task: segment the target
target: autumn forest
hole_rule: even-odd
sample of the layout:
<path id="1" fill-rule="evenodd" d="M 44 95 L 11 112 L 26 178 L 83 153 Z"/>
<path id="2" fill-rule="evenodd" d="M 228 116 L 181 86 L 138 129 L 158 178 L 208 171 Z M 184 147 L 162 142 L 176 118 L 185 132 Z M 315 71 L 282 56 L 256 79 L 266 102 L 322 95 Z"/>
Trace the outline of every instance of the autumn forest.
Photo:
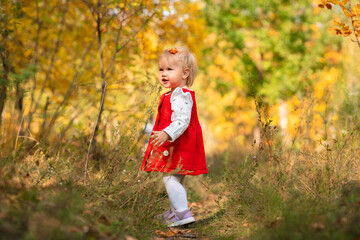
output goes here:
<path id="1" fill-rule="evenodd" d="M 0 7 L 0 239 L 299 239 L 360 239 L 360 67 L 360 2 L 353 0 L 271 0 L 267 1 L 253 0 L 134 0 L 0 0 Z M 160 95 L 167 91 L 158 83 L 158 59 L 164 48 L 183 46 L 196 55 L 199 71 L 192 88 L 196 93 L 197 109 L 203 134 L 208 174 L 184 178 L 188 201 L 197 222 L 183 228 L 170 228 L 153 218 L 167 209 L 169 202 L 162 181 L 163 174 L 140 171 L 143 155 L 155 118 Z"/>

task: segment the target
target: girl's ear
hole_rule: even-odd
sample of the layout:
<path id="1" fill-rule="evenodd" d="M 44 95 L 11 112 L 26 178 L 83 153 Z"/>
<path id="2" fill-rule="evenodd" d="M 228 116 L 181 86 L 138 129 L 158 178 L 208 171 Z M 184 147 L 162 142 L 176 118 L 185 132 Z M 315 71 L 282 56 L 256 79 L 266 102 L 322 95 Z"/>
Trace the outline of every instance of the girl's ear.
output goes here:
<path id="1" fill-rule="evenodd" d="M 183 71 L 183 79 L 187 79 L 189 77 L 190 73 L 190 72 L 189 68 L 185 68 Z"/>

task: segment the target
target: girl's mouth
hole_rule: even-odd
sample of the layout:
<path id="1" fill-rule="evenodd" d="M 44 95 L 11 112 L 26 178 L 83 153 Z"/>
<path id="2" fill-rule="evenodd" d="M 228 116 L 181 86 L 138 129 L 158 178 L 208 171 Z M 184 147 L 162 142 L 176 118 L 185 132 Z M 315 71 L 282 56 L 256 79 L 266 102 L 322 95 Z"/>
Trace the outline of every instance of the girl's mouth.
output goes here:
<path id="1" fill-rule="evenodd" d="M 164 84 L 169 82 L 169 80 L 163 79 L 162 80 L 162 81 Z"/>

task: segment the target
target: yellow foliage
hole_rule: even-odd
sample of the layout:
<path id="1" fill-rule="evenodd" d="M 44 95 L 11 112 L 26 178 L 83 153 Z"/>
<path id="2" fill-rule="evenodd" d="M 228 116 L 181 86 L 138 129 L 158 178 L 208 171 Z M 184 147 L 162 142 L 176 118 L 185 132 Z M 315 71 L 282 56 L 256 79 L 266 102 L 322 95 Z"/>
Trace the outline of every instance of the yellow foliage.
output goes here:
<path id="1" fill-rule="evenodd" d="M 157 59 L 164 48 L 181 45 L 187 47 L 198 56 L 200 71 L 193 88 L 196 92 L 199 116 L 204 129 L 205 142 L 211 146 L 208 153 L 225 150 L 230 143 L 245 144 L 247 139 L 252 139 L 254 129 L 259 125 L 253 101 L 246 96 L 243 76 L 246 71 L 243 65 L 239 66 L 240 58 L 246 53 L 259 67 L 264 61 L 272 62 L 275 53 L 269 50 L 261 55 L 259 50 L 260 42 L 246 29 L 241 30 L 249 37 L 244 38 L 245 50 L 233 50 L 230 42 L 219 38 L 218 34 L 209 31 L 206 25 L 206 19 L 201 15 L 204 2 L 192 1 L 164 1 L 159 8 L 160 16 L 150 21 L 146 28 L 134 36 L 134 31 L 141 27 L 144 20 L 137 16 L 129 19 L 122 27 L 120 46 L 129 40 L 129 44 L 115 57 L 113 66 L 106 76 L 108 85 L 103 118 L 112 122 L 120 122 L 125 127 L 132 121 L 145 119 L 145 111 L 156 110 L 156 103 Z M 32 92 L 36 99 L 40 94 L 42 85 L 46 79 L 44 93 L 39 102 L 39 108 L 44 108 L 48 96 L 50 100 L 49 115 L 61 103 L 75 75 L 74 89 L 66 106 L 62 109 L 66 114 L 59 119 L 58 127 L 67 124 L 72 117 L 72 113 L 86 109 L 82 115 L 76 118 L 75 123 L 84 125 L 85 133 L 89 135 L 99 104 L 102 82 L 100 70 L 99 44 L 97 42 L 96 23 L 84 4 L 70 1 L 66 19 L 66 25 L 60 26 L 61 14 L 48 15 L 43 2 L 39 2 L 40 16 L 47 21 L 43 23 L 46 28 L 39 34 L 38 64 L 39 68 L 35 79 L 31 79 L 25 89 L 32 89 L 32 81 L 36 79 L 36 90 Z M 311 136 L 315 139 L 320 136 L 319 130 L 323 127 L 322 115 L 326 110 L 326 99 L 341 75 L 341 70 L 334 67 L 308 76 L 314 84 L 314 104 L 309 100 L 300 99 L 296 95 L 286 101 L 288 112 L 288 131 L 292 137 L 298 134 L 298 128 L 305 120 L 306 110 L 315 112 L 311 116 Z M 19 26 L 19 39 L 32 39 L 24 42 L 23 51 L 13 51 L 16 56 L 15 67 L 22 66 L 35 56 L 36 16 L 36 1 L 30 1 L 25 7 L 25 17 Z M 103 43 L 102 41 L 103 62 L 105 69 L 111 61 L 116 46 L 114 41 L 121 17 L 106 25 L 102 25 Z M 342 52 L 328 49 L 319 63 L 329 63 L 336 64 L 343 59 Z M 335 33 L 345 36 L 353 33 L 350 26 L 343 22 L 336 21 Z M 37 111 L 30 129 L 34 134 L 39 133 L 44 120 Z M 210 64 L 204 73 L 203 49 L 211 46 Z M 126 4 L 119 3 L 120 8 L 129 11 L 140 6 L 140 1 L 133 1 Z M 310 27 L 313 33 L 312 39 L 322 38 L 319 25 L 313 23 Z M 330 9 L 333 4 L 346 4 L 346 1 L 323 1 L 321 7 Z M 276 126 L 281 121 L 276 113 L 280 105 L 275 105 L 273 119 Z M 59 50 L 54 49 L 61 27 L 63 28 Z M 268 36 L 278 37 L 280 33 L 273 28 L 268 28 Z M 82 66 L 82 57 L 88 45 L 94 41 Z M 24 107 L 29 110 L 31 95 L 26 95 Z M 221 94 L 217 88 L 218 83 L 223 83 L 226 88 Z M 357 15 L 360 10 L 359 4 L 350 11 Z M 315 41 L 310 40 L 304 44 L 309 48 L 313 47 Z M 10 42 L 10 49 L 18 49 L 17 42 Z M 48 7 L 58 9 L 56 3 L 50 1 Z M 356 29 L 360 26 L 360 21 L 355 19 L 353 24 Z M 152 9 L 154 1 L 149 0 L 145 3 Z M 275 19 L 275 13 L 269 12 L 269 19 Z M 359 37 L 360 28 L 353 32 Z M 48 75 L 48 67 L 54 64 Z M 336 120 L 337 116 L 333 114 L 332 119 Z M 300 26 L 293 26 L 297 31 Z M 307 31 L 306 27 L 302 26 L 302 30 Z M 12 118 L 6 113 L 5 118 Z M 54 52 L 54 61 L 51 60 Z"/>
<path id="2" fill-rule="evenodd" d="M 324 8 L 325 4 L 328 9 L 332 9 L 332 5 L 330 4 L 338 5 L 341 7 L 342 11 L 348 19 L 351 25 L 347 26 L 345 22 L 340 22 L 336 20 L 333 22 L 340 28 L 331 28 L 328 30 L 332 31 L 336 35 L 341 35 L 345 37 L 349 36 L 353 34 L 357 39 L 360 35 L 359 26 L 358 22 L 360 19 L 360 3 L 355 6 L 351 7 L 351 2 L 350 2 L 349 7 L 344 6 L 349 2 L 349 0 L 340 1 L 330 0 L 321 0 L 321 2 L 318 6 L 321 8 Z M 360 47 L 359 41 L 358 38 L 356 42 L 357 42 Z"/>
<path id="3" fill-rule="evenodd" d="M 336 80 L 339 78 L 340 74 L 340 70 L 333 67 L 331 67 L 328 72 L 323 72 L 319 80 L 315 85 L 315 95 L 317 99 L 322 99 L 324 94 L 324 91 L 330 89 Z"/>
<path id="4" fill-rule="evenodd" d="M 342 56 L 339 52 L 335 51 L 327 51 L 324 56 L 324 57 L 326 60 L 326 61 L 330 60 L 331 62 L 335 64 L 339 62 L 339 61 L 342 57 Z"/>

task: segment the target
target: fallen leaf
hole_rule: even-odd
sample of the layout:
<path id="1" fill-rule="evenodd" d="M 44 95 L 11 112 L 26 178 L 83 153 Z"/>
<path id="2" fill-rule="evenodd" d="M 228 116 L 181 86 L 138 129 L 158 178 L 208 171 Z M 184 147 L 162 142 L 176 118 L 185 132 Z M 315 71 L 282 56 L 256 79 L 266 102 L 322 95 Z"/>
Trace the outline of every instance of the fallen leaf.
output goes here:
<path id="1" fill-rule="evenodd" d="M 81 229 L 78 227 L 74 226 L 70 226 L 68 229 L 69 231 L 76 232 L 81 232 Z"/>
<path id="2" fill-rule="evenodd" d="M 99 222 L 107 225 L 110 225 L 110 221 L 106 215 L 102 214 L 98 219 Z"/>
<path id="3" fill-rule="evenodd" d="M 342 217 L 340 220 L 341 223 L 346 224 L 348 221 L 349 220 L 345 217 Z"/>
<path id="4" fill-rule="evenodd" d="M 89 227 L 85 225 L 86 226 L 83 226 L 82 230 L 84 233 L 88 233 L 89 231 Z"/>
<path id="5" fill-rule="evenodd" d="M 164 232 L 160 230 L 156 230 L 155 233 L 160 236 L 163 237 L 172 237 L 176 235 L 177 233 L 174 231 L 170 229 L 167 233 Z"/>
<path id="6" fill-rule="evenodd" d="M 315 223 L 311 225 L 311 227 L 317 230 L 321 230 L 325 229 L 325 225 L 322 223 Z"/>
<path id="7" fill-rule="evenodd" d="M 164 232 L 160 230 L 155 230 L 155 233 L 158 235 L 163 237 L 167 237 L 167 234 Z"/>
<path id="8" fill-rule="evenodd" d="M 137 240 L 137 239 L 131 236 L 127 235 L 125 238 L 125 240 Z"/>
<path id="9" fill-rule="evenodd" d="M 198 206 L 197 203 L 193 202 L 194 203 L 189 204 L 189 208 L 196 207 Z"/>

